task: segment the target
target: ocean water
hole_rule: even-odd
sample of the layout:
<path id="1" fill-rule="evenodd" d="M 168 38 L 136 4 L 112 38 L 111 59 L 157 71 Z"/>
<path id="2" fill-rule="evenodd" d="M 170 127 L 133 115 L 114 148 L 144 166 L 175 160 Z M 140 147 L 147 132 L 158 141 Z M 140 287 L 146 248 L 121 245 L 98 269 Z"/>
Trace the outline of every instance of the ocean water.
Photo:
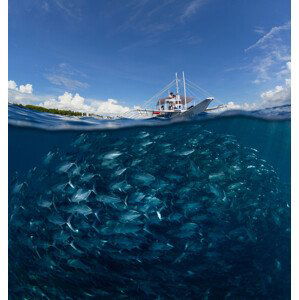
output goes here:
<path id="1" fill-rule="evenodd" d="M 9 294 L 12 299 L 290 299 L 290 107 L 286 106 L 252 112 L 234 111 L 200 116 L 196 119 L 177 122 L 158 120 L 135 121 L 131 120 L 98 120 L 91 118 L 68 118 L 35 112 L 9 105 Z"/>

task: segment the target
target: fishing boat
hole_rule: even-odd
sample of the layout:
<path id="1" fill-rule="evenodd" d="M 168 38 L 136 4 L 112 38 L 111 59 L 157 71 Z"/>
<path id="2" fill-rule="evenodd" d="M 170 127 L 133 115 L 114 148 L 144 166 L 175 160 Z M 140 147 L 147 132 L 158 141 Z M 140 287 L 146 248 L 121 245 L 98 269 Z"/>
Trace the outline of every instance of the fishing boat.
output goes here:
<path id="1" fill-rule="evenodd" d="M 219 105 L 215 107 L 208 108 L 211 102 L 215 101 L 214 97 L 210 96 L 210 93 L 200 87 L 196 84 L 186 79 L 184 72 L 182 72 L 181 78 L 178 77 L 178 73 L 175 73 L 175 78 L 161 90 L 144 103 L 144 108 L 139 108 L 129 111 L 123 117 L 136 119 L 159 118 L 171 119 L 190 118 L 209 111 L 218 109 L 223 107 L 223 105 Z M 198 95 L 200 94 L 206 97 L 202 100 L 198 101 Z M 170 91 L 174 88 L 175 92 Z M 165 97 L 162 96 L 167 93 Z M 188 88 L 188 95 L 187 96 L 187 90 Z M 156 106 L 153 108 L 150 106 Z"/>

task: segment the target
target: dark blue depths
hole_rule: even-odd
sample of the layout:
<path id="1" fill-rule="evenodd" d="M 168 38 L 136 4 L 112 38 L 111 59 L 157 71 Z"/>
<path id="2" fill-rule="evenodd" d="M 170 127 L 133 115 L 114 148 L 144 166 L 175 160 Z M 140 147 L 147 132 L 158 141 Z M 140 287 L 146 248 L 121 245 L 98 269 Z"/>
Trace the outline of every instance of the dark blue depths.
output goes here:
<path id="1" fill-rule="evenodd" d="M 11 181 L 9 204 L 9 291 L 11 299 L 234 299 L 288 299 L 290 295 L 290 205 L 289 188 L 280 178 L 271 164 L 262 158 L 257 150 L 239 143 L 234 136 L 207 130 L 197 122 L 162 127 L 136 128 L 102 132 L 88 132 L 77 135 L 68 150 L 54 150 L 49 152 L 38 166 L 33 168 L 24 176 L 15 176 Z"/>

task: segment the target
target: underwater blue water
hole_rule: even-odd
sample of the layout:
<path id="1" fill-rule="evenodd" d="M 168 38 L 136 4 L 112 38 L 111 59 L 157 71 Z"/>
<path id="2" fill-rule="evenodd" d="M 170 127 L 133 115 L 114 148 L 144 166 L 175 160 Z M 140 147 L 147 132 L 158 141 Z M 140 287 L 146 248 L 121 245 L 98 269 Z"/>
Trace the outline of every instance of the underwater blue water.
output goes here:
<path id="1" fill-rule="evenodd" d="M 252 112 L 235 111 L 200 116 L 195 120 L 177 123 L 160 120 L 99 120 L 91 118 L 69 118 L 37 112 L 9 105 L 9 291 L 11 299 L 116 299 L 120 298 L 147 299 L 290 299 L 290 105 Z"/>

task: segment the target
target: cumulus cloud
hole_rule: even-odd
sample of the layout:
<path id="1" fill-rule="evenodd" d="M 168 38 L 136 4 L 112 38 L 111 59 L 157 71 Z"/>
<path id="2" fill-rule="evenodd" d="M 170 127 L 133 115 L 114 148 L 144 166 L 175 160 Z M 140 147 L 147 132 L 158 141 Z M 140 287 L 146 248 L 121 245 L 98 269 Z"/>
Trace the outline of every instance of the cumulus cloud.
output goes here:
<path id="1" fill-rule="evenodd" d="M 38 99 L 40 98 L 35 95 L 33 95 L 33 88 L 32 84 L 26 84 L 18 86 L 16 82 L 12 80 L 8 80 L 8 101 L 12 103 L 20 103 L 24 104 L 35 103 L 40 100 Z"/>
<path id="2" fill-rule="evenodd" d="M 40 104 L 40 105 L 45 107 L 48 108 L 52 108 L 66 110 L 70 110 L 84 112 L 89 112 L 90 114 L 91 110 L 90 107 L 84 103 L 85 101 L 86 100 L 77 93 L 74 95 L 70 94 L 72 93 L 65 92 L 63 95 L 59 96 L 57 100 L 55 99 L 48 100 Z"/>
<path id="3" fill-rule="evenodd" d="M 255 103 L 236 103 L 232 101 L 231 101 L 226 104 L 224 109 L 227 110 L 254 110 L 258 108 L 259 106 Z"/>
<path id="4" fill-rule="evenodd" d="M 280 85 L 278 85 L 273 89 L 266 91 L 261 94 L 262 103 L 266 106 L 267 105 L 275 106 L 278 105 L 289 104 L 291 101 L 291 83 L 290 79 L 286 79 L 285 81 L 285 85 L 284 86 Z"/>
<path id="5" fill-rule="evenodd" d="M 227 103 L 225 109 L 228 110 L 253 110 L 265 108 L 269 108 L 282 105 L 289 104 L 291 103 L 291 79 L 287 77 L 283 85 L 277 85 L 272 89 L 267 90 L 261 93 L 259 101 L 247 103 L 243 103 L 239 104 L 232 101 Z M 288 64 L 288 65 L 290 69 L 290 64 Z"/>
<path id="6" fill-rule="evenodd" d="M 69 110 L 82 112 L 102 115 L 113 114 L 122 114 L 129 111 L 131 109 L 128 107 L 120 105 L 117 100 L 113 99 L 108 99 L 107 101 L 99 100 L 92 100 L 86 99 L 81 96 L 77 93 L 74 95 L 66 91 L 64 94 L 58 97 L 58 99 L 52 99 L 44 102 L 39 105 L 49 108 L 54 108 L 64 110 Z"/>
<path id="7" fill-rule="evenodd" d="M 122 114 L 127 112 L 131 109 L 129 107 L 123 106 L 119 104 L 117 100 L 113 99 L 109 99 L 106 101 L 97 101 L 93 102 L 93 106 L 96 114 Z"/>
<path id="8" fill-rule="evenodd" d="M 69 110 L 88 113 L 94 114 L 105 115 L 117 114 L 120 115 L 126 113 L 131 109 L 129 107 L 121 105 L 118 101 L 114 99 L 102 100 L 90 99 L 86 99 L 77 93 L 73 94 L 69 92 L 64 92 L 64 94 L 57 97 L 53 96 L 45 96 L 37 95 L 33 94 L 33 89 L 32 84 L 27 84 L 18 86 L 15 81 L 11 80 L 8 83 L 8 98 L 9 102 L 13 103 L 22 104 L 33 104 L 42 106 L 48 108 L 52 108 L 64 110 Z"/>
<path id="9" fill-rule="evenodd" d="M 31 84 L 28 84 L 24 85 L 20 85 L 19 88 L 20 93 L 32 94 L 33 90 L 33 88 Z"/>
<path id="10" fill-rule="evenodd" d="M 15 81 L 11 80 L 9 80 L 8 83 L 8 90 L 19 91 L 17 92 L 28 94 L 32 94 L 33 90 L 32 84 L 21 85 L 18 87 Z"/>
<path id="11" fill-rule="evenodd" d="M 12 80 L 9 80 L 8 83 L 8 89 L 11 90 L 18 90 L 18 88 L 16 82 Z"/>
<path id="12" fill-rule="evenodd" d="M 261 99 L 264 106 L 273 106 L 287 104 L 291 103 L 291 78 L 290 80 L 291 72 L 291 63 L 292 62 L 288 61 L 279 73 L 280 76 L 285 78 L 284 81 L 284 85 L 277 85 L 272 89 L 265 91 L 261 93 Z"/>
<path id="13" fill-rule="evenodd" d="M 291 71 L 291 61 L 288 61 L 285 65 L 285 66 L 281 68 L 281 70 L 277 73 L 279 74 L 277 74 L 279 78 L 283 78 L 290 77 Z"/>

